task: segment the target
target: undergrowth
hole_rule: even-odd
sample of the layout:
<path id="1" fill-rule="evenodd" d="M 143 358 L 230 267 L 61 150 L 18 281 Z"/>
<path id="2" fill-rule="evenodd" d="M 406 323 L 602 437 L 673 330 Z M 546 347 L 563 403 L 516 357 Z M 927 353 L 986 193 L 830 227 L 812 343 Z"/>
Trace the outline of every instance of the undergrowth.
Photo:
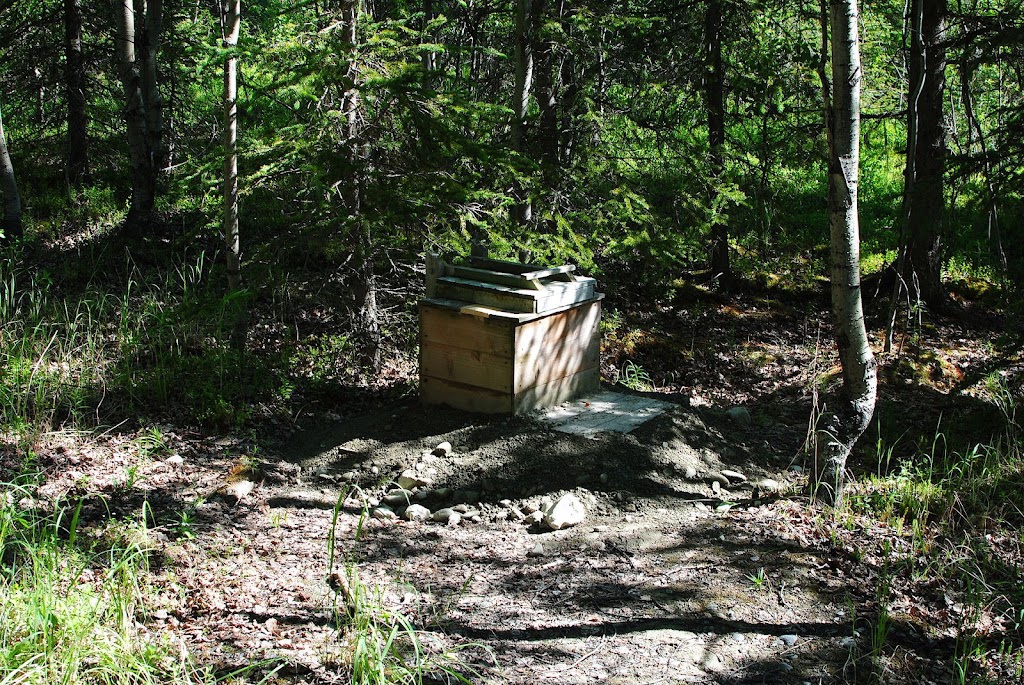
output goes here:
<path id="1" fill-rule="evenodd" d="M 54 512 L 43 511 L 25 487 L 0 483 L 0 682 L 4 685 L 123 685 L 212 683 L 215 679 L 192 665 L 181 647 L 146 635 L 139 622 L 144 616 L 147 597 L 147 559 L 145 550 L 129 535 L 86 536 L 79 529 L 80 506 L 59 508 Z"/>
<path id="2" fill-rule="evenodd" d="M 950 447 L 955 437 L 942 427 L 910 456 L 893 465 L 894 445 L 878 440 L 878 471 L 852 489 L 848 502 L 853 513 L 869 516 L 886 525 L 906 544 L 893 557 L 891 572 L 905 583 L 946 588 L 946 600 L 953 615 L 960 617 L 950 668 L 953 683 L 992 683 L 1024 678 L 1024 503 L 1024 434 L 1022 430 L 1019 397 L 995 376 L 987 381 L 987 397 L 1001 415 L 1001 426 L 990 439 L 958 449 Z"/>

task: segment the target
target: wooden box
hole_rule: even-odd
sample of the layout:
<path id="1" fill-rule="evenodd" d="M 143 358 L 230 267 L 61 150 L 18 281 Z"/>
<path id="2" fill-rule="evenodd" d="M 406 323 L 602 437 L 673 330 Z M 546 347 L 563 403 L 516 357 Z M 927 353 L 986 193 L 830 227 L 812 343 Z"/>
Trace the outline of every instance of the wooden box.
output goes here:
<path id="1" fill-rule="evenodd" d="M 590 289 L 590 298 L 541 312 L 508 311 L 502 308 L 439 297 L 429 298 L 420 302 L 420 385 L 422 401 L 427 404 L 446 404 L 463 410 L 487 413 L 519 414 L 554 405 L 599 389 L 600 336 L 599 325 L 603 295 Z"/>

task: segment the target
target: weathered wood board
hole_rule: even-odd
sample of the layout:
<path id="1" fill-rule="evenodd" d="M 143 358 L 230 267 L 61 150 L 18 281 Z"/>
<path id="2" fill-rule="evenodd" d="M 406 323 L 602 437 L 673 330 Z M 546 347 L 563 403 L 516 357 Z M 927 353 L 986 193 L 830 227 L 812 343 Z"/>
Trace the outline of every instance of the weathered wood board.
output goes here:
<path id="1" fill-rule="evenodd" d="M 491 283 L 452 276 L 445 276 L 436 278 L 435 297 L 491 306 L 512 312 L 529 313 L 544 313 L 593 299 L 596 287 L 595 278 L 579 277 L 571 282 L 540 280 L 541 288 L 514 287 L 497 283 Z"/>
<path id="2" fill-rule="evenodd" d="M 546 313 L 513 312 L 449 299 L 430 299 L 420 302 L 420 365 L 421 397 L 425 404 L 445 404 L 469 411 L 518 414 L 553 405 L 599 388 L 600 341 L 599 328 L 602 293 L 587 300 Z"/>

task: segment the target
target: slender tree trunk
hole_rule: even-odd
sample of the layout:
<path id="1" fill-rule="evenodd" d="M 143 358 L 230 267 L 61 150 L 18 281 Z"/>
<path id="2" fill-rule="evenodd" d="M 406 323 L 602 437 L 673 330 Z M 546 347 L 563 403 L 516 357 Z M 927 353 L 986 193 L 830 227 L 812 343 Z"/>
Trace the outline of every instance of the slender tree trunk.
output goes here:
<path id="1" fill-rule="evenodd" d="M 376 249 L 369 224 L 362 219 L 364 146 L 360 139 L 359 115 L 360 101 L 358 66 L 355 61 L 358 36 L 359 0 L 343 0 L 341 4 L 342 38 L 349 55 L 348 70 L 348 86 L 342 96 L 342 110 L 348 159 L 352 174 L 343 191 L 346 208 L 356 232 L 356 279 L 355 296 L 358 313 L 358 328 L 364 337 L 363 354 L 364 363 L 374 372 L 378 372 L 382 364 L 380 314 L 377 297 L 377 280 L 375 270 Z"/>
<path id="2" fill-rule="evenodd" d="M 0 187 L 4 200 L 4 210 L 3 221 L 0 225 L 0 232 L 4 241 L 8 241 L 22 237 L 22 213 L 20 196 L 3 126 L 2 112 L 0 112 Z"/>
<path id="3" fill-rule="evenodd" d="M 915 278 L 920 288 L 920 296 L 931 308 L 940 310 L 949 306 L 948 297 L 941 280 L 943 256 L 943 236 L 945 221 L 944 177 L 946 156 L 946 128 L 944 110 L 946 57 L 945 36 L 946 0 L 923 0 L 921 34 L 925 53 L 923 86 L 918 107 L 918 140 L 915 163 L 917 175 L 911 195 L 908 225 L 908 262 L 904 277 L 909 282 Z"/>
<path id="4" fill-rule="evenodd" d="M 512 149 L 521 154 L 526 154 L 526 127 L 530 93 L 533 87 L 534 71 L 534 60 L 532 34 L 533 0 L 517 0 L 516 7 L 515 38 L 515 52 L 516 56 L 513 100 Z M 518 192 L 519 196 L 515 211 L 517 222 L 522 225 L 530 224 L 532 218 L 532 205 L 528 198 L 524 197 L 525 191 L 519 187 Z"/>
<path id="5" fill-rule="evenodd" d="M 820 418 L 814 435 L 815 456 L 811 488 L 815 499 L 831 505 L 841 504 L 847 457 L 869 423 L 874 411 L 877 384 L 876 365 L 867 336 L 862 306 L 859 267 L 859 240 L 858 199 L 861 66 L 858 41 L 858 14 L 856 0 L 831 0 L 829 15 L 831 33 L 832 89 L 825 80 L 827 130 L 829 147 L 829 203 L 831 242 L 831 294 L 837 341 L 843 376 L 843 387 L 838 397 L 830 398 L 827 413 Z"/>
<path id="6" fill-rule="evenodd" d="M 156 153 L 150 146 L 152 138 L 149 132 L 145 84 L 143 74 L 143 66 L 138 47 L 142 42 L 136 28 L 136 7 L 132 0 L 115 0 L 115 18 L 117 25 L 116 49 L 118 54 L 125 101 L 126 128 L 132 168 L 131 176 L 132 192 L 126 226 L 130 233 L 141 235 L 143 229 L 151 222 L 155 202 L 157 173 Z"/>
<path id="7" fill-rule="evenodd" d="M 136 15 L 144 17 L 144 29 L 141 36 L 142 88 L 145 107 L 147 146 L 153 161 L 154 174 L 158 174 L 166 167 L 167 161 L 166 147 L 164 143 L 163 112 L 163 101 L 159 90 L 158 61 L 162 30 L 162 10 L 163 0 L 135 0 Z"/>
<path id="8" fill-rule="evenodd" d="M 907 108 L 907 134 L 905 175 L 901 214 L 901 222 L 897 250 L 896 275 L 891 296 L 884 351 L 889 352 L 892 346 L 896 327 L 896 321 L 902 294 L 909 292 L 904 276 L 906 269 L 908 248 L 907 239 L 910 223 L 917 173 L 916 167 L 919 138 L 919 108 L 920 98 L 924 85 L 926 56 L 922 36 L 923 0 L 912 0 L 910 7 L 909 29 L 910 39 L 909 67 L 908 71 L 909 93 Z"/>
<path id="9" fill-rule="evenodd" d="M 431 73 L 437 69 L 436 60 L 437 54 L 433 51 L 427 51 L 422 55 L 424 70 L 428 79 Z M 435 17 L 434 4 L 433 0 L 423 0 L 424 22 L 424 30 Z M 432 37 L 424 36 L 427 39 Z"/>
<path id="10" fill-rule="evenodd" d="M 723 288 L 729 289 L 732 279 L 728 239 L 728 225 L 717 216 L 718 188 L 724 168 L 724 145 L 725 133 L 724 110 L 724 76 L 722 56 L 722 0 L 708 0 L 705 17 L 705 36 L 706 44 L 705 67 L 705 92 L 709 146 L 710 168 L 710 191 L 709 204 L 711 209 L 712 239 L 711 270 Z"/>
<path id="11" fill-rule="evenodd" d="M 554 44 L 543 28 L 548 15 L 547 0 L 533 0 L 531 24 L 533 28 L 532 35 L 535 66 L 535 95 L 539 109 L 538 129 L 536 138 L 545 189 L 549 191 L 558 186 L 558 87 L 555 76 L 555 63 Z"/>
<path id="12" fill-rule="evenodd" d="M 233 348 L 240 351 L 245 349 L 247 334 L 247 314 L 245 302 L 238 295 L 242 290 L 238 203 L 238 162 L 237 147 L 238 125 L 237 90 L 237 69 L 238 57 L 235 49 L 239 38 L 241 5 L 239 0 L 220 0 L 220 13 L 223 47 L 227 52 L 224 65 L 222 101 L 224 118 L 223 127 L 223 149 L 224 159 L 222 231 L 224 236 L 229 290 L 233 293 L 234 318 L 231 342 Z"/>
<path id="13" fill-rule="evenodd" d="M 82 43 L 82 19 L 81 0 L 64 0 L 65 44 L 65 84 L 67 92 L 67 118 L 68 132 L 67 143 L 66 180 L 69 187 L 79 187 L 88 173 L 88 149 L 86 101 L 85 89 L 86 83 L 86 74 Z"/>

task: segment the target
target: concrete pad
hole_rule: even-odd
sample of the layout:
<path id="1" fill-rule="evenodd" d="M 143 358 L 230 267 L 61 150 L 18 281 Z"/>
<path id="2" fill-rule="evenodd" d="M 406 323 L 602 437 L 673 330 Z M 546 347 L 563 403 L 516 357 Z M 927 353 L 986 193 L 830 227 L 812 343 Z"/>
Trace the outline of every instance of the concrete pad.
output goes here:
<path id="1" fill-rule="evenodd" d="M 676 406 L 671 402 L 606 390 L 590 396 L 581 398 L 540 412 L 537 417 L 539 421 L 558 431 L 592 437 L 600 432 L 611 432 L 628 433 L 647 421 Z"/>

